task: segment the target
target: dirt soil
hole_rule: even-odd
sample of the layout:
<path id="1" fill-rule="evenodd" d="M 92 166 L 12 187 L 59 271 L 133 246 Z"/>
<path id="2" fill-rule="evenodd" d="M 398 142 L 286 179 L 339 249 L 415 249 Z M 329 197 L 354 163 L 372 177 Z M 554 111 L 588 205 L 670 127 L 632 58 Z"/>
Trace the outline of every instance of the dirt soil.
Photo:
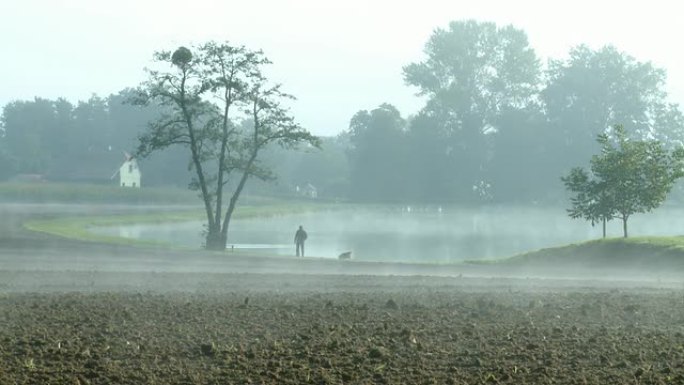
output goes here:
<path id="1" fill-rule="evenodd" d="M 294 260 L 278 262 L 291 267 L 286 275 L 264 270 L 262 264 L 226 262 L 210 255 L 189 253 L 184 257 L 201 259 L 200 268 L 180 271 L 180 264 L 163 259 L 171 254 L 73 242 L 25 232 L 15 225 L 25 219 L 26 209 L 11 215 L 0 210 L 5 220 L 0 239 L 0 384 L 541 384 L 684 384 L 684 291 L 681 286 L 651 282 L 554 280 L 521 278 L 374 274 L 349 274 L 351 267 L 341 272 L 332 264 Z M 133 259 L 147 258 L 157 261 L 147 264 L 137 261 L 138 271 L 125 268 Z M 173 261 L 184 258 L 181 252 L 168 257 Z M 84 262 L 89 254 L 96 256 L 96 263 Z"/>

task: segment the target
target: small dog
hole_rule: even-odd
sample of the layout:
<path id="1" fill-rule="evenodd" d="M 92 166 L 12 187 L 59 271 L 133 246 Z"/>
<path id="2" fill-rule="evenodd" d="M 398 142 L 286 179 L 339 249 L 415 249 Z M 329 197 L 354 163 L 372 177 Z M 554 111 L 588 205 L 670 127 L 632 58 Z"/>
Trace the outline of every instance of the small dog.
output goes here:
<path id="1" fill-rule="evenodd" d="M 350 260 L 352 252 L 350 251 L 345 252 L 341 253 L 338 257 L 339 260 Z"/>

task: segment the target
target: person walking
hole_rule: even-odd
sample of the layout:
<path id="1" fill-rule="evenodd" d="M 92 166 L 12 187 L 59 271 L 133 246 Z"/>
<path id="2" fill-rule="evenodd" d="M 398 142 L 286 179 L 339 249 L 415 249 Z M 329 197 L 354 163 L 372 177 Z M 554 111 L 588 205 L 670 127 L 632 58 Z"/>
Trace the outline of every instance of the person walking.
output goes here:
<path id="1" fill-rule="evenodd" d="M 297 257 L 304 256 L 304 243 L 307 238 L 307 234 L 305 230 L 304 231 L 303 226 L 300 225 L 298 230 L 296 231 L 295 235 L 294 240 L 296 247 L 296 255 Z M 300 252 L 301 250 L 301 254 L 300 256 Z"/>

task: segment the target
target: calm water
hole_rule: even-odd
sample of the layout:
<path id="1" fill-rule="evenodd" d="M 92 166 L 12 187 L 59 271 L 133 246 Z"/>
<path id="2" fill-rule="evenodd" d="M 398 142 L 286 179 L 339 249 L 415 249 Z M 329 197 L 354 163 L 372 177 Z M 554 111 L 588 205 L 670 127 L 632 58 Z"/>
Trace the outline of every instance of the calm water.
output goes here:
<path id="1" fill-rule="evenodd" d="M 443 262 L 473 259 L 504 257 L 527 251 L 601 237 L 601 226 L 592 227 L 586 222 L 568 218 L 563 209 L 495 207 L 473 210 L 434 207 L 422 208 L 402 207 L 347 211 L 328 211 L 271 217 L 234 220 L 229 231 L 229 247 L 259 249 L 266 249 L 271 253 L 282 255 L 294 255 L 293 236 L 298 226 L 302 224 L 309 235 L 306 245 L 306 256 L 336 258 L 341 252 L 352 251 L 354 260 L 384 260 L 414 262 Z M 190 222 L 159 225 L 130 225 L 91 229 L 97 233 L 141 239 L 159 240 L 189 247 L 200 247 L 203 242 L 203 222 Z M 684 235 L 684 209 L 662 208 L 655 213 L 637 215 L 629 220 L 630 233 L 634 235 Z M 608 227 L 608 236 L 621 236 L 621 221 L 612 221 Z"/>

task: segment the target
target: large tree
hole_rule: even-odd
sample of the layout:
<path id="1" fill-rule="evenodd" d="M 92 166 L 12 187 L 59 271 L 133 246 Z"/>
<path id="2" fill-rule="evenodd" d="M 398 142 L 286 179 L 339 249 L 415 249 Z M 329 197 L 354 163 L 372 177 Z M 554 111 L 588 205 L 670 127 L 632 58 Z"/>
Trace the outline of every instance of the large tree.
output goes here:
<path id="1" fill-rule="evenodd" d="M 407 169 L 408 159 L 406 150 L 405 131 L 406 122 L 395 107 L 389 104 L 384 104 L 371 111 L 363 110 L 356 113 L 351 120 L 349 131 L 351 147 L 349 151 L 350 173 L 350 195 L 352 199 L 363 201 L 381 202 L 386 201 L 400 201 L 405 198 L 404 194 L 407 178 Z"/>
<path id="2" fill-rule="evenodd" d="M 567 189 L 574 195 L 570 198 L 571 204 L 571 208 L 567 210 L 569 216 L 574 219 L 584 219 L 590 222 L 593 227 L 596 223 L 602 223 L 602 236 L 606 239 L 606 223 L 614 218 L 614 205 L 606 181 L 591 177 L 589 173 L 582 168 L 577 167 L 572 169 L 568 175 L 561 178 Z"/>
<path id="3" fill-rule="evenodd" d="M 492 198 L 498 202 L 514 202 L 523 203 L 556 201 L 563 191 L 563 187 L 558 179 L 559 171 L 555 166 L 553 160 L 557 155 L 555 151 L 558 138 L 548 125 L 543 114 L 534 105 L 527 109 L 511 109 L 501 114 L 498 125 L 499 129 L 492 137 L 492 153 L 487 174 L 492 186 L 491 190 Z"/>
<path id="4" fill-rule="evenodd" d="M 409 127 L 406 135 L 407 151 L 410 156 L 410 162 L 407 162 L 405 171 L 406 179 L 406 193 L 410 201 L 419 202 L 450 202 L 454 200 L 453 192 L 459 190 L 455 185 L 458 181 L 454 174 L 454 168 L 447 150 L 449 134 L 443 130 L 439 129 L 440 125 L 436 118 L 428 113 L 422 112 L 410 119 Z"/>
<path id="5" fill-rule="evenodd" d="M 427 43 L 425 49 L 427 60 L 404 67 L 404 76 L 407 83 L 419 88 L 419 95 L 427 97 L 427 103 L 422 112 L 435 125 L 432 130 L 438 135 L 444 135 L 442 152 L 447 156 L 460 189 L 459 195 L 470 194 L 473 186 L 481 184 L 485 176 L 491 150 L 491 135 L 501 128 L 499 124 L 502 112 L 513 109 L 524 109 L 532 102 L 537 91 L 540 69 L 538 60 L 524 32 L 511 26 L 499 27 L 493 23 L 469 20 L 451 22 L 447 29 L 436 29 Z M 424 118 L 421 123 L 427 122 Z"/>
<path id="6" fill-rule="evenodd" d="M 0 125 L 0 181 L 4 181 L 15 173 L 14 159 L 11 158 L 6 148 L 6 144 L 4 138 L 4 132 Z"/>
<path id="7" fill-rule="evenodd" d="M 598 134 L 597 141 L 601 148 L 601 154 L 592 156 L 590 172 L 580 168 L 574 168 L 568 176 L 562 178 L 568 190 L 575 195 L 571 198 L 572 207 L 567 211 L 572 218 L 584 218 L 592 222 L 603 221 L 605 238 L 605 221 L 615 218 L 622 220 L 624 237 L 628 236 L 627 222 L 632 214 L 649 212 L 661 205 L 677 180 L 684 175 L 684 148 L 679 147 L 671 151 L 667 150 L 659 140 L 646 140 L 630 139 L 624 127 L 616 124 L 611 132 Z"/>
<path id="8" fill-rule="evenodd" d="M 642 62 L 610 45 L 594 50 L 582 44 L 570 51 L 569 58 L 564 60 L 551 60 L 547 75 L 547 86 L 541 93 L 549 122 L 561 135 L 564 146 L 557 151 L 565 155 L 557 158 L 560 167 L 565 168 L 589 158 L 599 149 L 594 137 L 610 129 L 614 124 L 622 124 L 637 139 L 658 139 L 667 144 L 673 139 L 681 139 L 683 126 L 682 115 L 677 106 L 667 102 L 667 95 L 665 90 L 666 72 L 647 62 Z"/>
<path id="9" fill-rule="evenodd" d="M 263 66 L 270 63 L 261 52 L 224 43 L 210 42 L 190 48 L 181 47 L 174 51 L 161 51 L 154 54 L 160 69 L 148 70 L 148 79 L 141 87 L 135 102 L 142 104 L 154 102 L 164 106 L 166 114 L 150 124 L 148 131 L 141 136 L 137 154 L 142 157 L 171 146 L 180 145 L 189 151 L 190 165 L 195 177 L 190 187 L 199 190 L 207 218 L 206 248 L 216 250 L 225 250 L 230 220 L 247 181 L 251 176 L 265 179 L 272 178 L 272 173 L 260 163 L 260 153 L 271 144 L 290 147 L 303 142 L 318 146 L 320 141 L 293 120 L 283 102 L 294 97 L 282 92 L 279 85 L 271 85 L 261 72 Z M 228 203 L 224 204 L 224 189 L 227 185 L 232 188 Z"/>
<path id="10" fill-rule="evenodd" d="M 50 164 L 51 150 L 50 134 L 55 128 L 55 114 L 54 103 L 48 99 L 36 98 L 31 101 L 15 101 L 4 106 L 0 122 L 4 131 L 3 140 L 9 158 L 14 159 L 15 171 L 19 173 L 36 174 L 45 174 Z"/>

